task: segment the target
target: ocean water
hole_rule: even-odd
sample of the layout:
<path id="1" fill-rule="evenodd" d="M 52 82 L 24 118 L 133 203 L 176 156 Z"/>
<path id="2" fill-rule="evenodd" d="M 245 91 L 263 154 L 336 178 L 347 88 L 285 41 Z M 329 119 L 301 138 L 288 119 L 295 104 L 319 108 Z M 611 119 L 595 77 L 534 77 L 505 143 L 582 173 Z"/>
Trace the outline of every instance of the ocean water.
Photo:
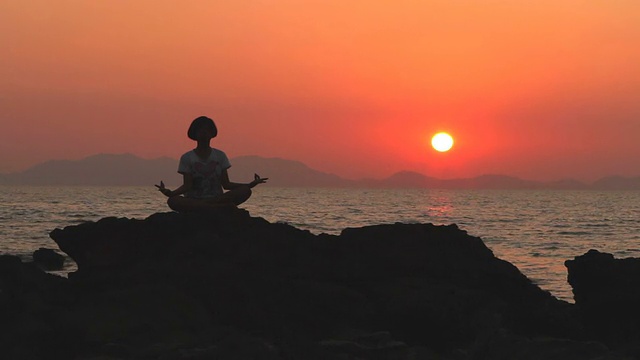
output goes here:
<path id="1" fill-rule="evenodd" d="M 254 195 L 243 207 L 253 215 L 263 217 L 272 222 L 284 222 L 315 233 L 339 234 L 343 228 L 398 222 L 413 223 L 456 224 L 472 235 L 481 237 L 495 255 L 514 264 L 526 275 L 541 287 L 563 300 L 572 301 L 571 289 L 566 281 L 567 274 L 564 261 L 583 254 L 590 249 L 613 253 L 616 257 L 640 257 L 640 191 L 599 192 L 591 191 L 538 191 L 391 189 L 364 189 L 284 188 L 262 186 L 255 189 Z M 56 244 L 47 236 L 51 230 L 108 216 L 126 217 L 143 219 L 156 212 L 168 211 L 164 197 L 153 187 L 54 187 L 0 186 L 0 253 L 10 253 L 30 260 L 32 252 L 40 247 L 56 248 Z M 64 274 L 75 269 L 71 262 L 60 274 Z"/>

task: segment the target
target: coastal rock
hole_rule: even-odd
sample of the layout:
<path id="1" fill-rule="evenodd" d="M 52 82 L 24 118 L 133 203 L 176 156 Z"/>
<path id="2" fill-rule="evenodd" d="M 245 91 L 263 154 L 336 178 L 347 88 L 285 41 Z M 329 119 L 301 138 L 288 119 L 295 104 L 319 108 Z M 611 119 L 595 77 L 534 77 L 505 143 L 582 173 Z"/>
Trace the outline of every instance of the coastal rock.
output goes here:
<path id="1" fill-rule="evenodd" d="M 70 354 L 67 350 L 75 348 L 73 336 L 74 332 L 66 327 L 64 321 L 57 316 L 58 310 L 66 306 L 73 297 L 71 289 L 67 287 L 66 279 L 46 273 L 32 263 L 23 263 L 19 257 L 7 255 L 0 255 L 0 325 L 0 347 L 2 351 L 0 357 L 4 359 L 24 359 L 67 358 Z"/>
<path id="2" fill-rule="evenodd" d="M 107 304 L 93 298 L 90 305 L 105 314 L 105 318 L 115 318 L 108 308 L 127 299 L 144 298 L 146 304 L 153 298 L 145 293 L 181 295 L 175 304 L 159 299 L 157 307 L 201 309 L 196 313 L 180 317 L 193 319 L 179 327 L 207 328 L 207 324 L 198 324 L 194 320 L 203 318 L 215 324 L 233 324 L 251 332 L 280 334 L 286 329 L 303 329 L 304 338 L 311 342 L 335 338 L 335 334 L 350 329 L 392 332 L 395 341 L 432 348 L 443 353 L 474 343 L 482 332 L 498 327 L 505 327 L 525 336 L 575 336 L 579 326 L 571 321 L 570 305 L 556 299 L 535 285 L 508 262 L 496 258 L 480 239 L 469 235 L 455 226 L 436 226 L 429 224 L 392 224 L 346 229 L 338 236 L 322 234 L 317 236 L 285 224 L 272 224 L 238 209 L 232 212 L 203 215 L 168 213 L 155 214 L 144 220 L 110 218 L 54 230 L 51 235 L 61 249 L 77 262 L 79 270 L 69 276 L 71 282 L 107 291 L 117 286 L 124 295 L 118 299 L 110 297 Z M 122 327 L 112 333 L 101 333 L 106 342 L 117 333 L 138 333 L 142 318 L 153 316 L 147 304 L 145 310 L 133 310 L 118 321 Z M 138 306 L 128 302 L 125 307 Z"/>
<path id="3" fill-rule="evenodd" d="M 631 360 L 635 358 L 615 353 L 610 351 L 608 347 L 599 342 L 591 341 L 578 341 L 565 339 L 545 338 L 526 338 L 512 334 L 502 333 L 492 337 L 491 341 L 483 345 L 483 349 L 476 349 L 475 354 L 477 358 L 496 360 L 510 360 L 514 359 L 523 360 L 536 360 L 540 359 L 549 360 Z"/>
<path id="4" fill-rule="evenodd" d="M 615 259 L 613 255 L 595 250 L 590 250 L 585 254 L 565 262 L 568 272 L 568 282 L 572 286 L 576 305 L 583 322 L 592 337 L 599 339 L 613 346 L 632 342 L 636 344 L 636 355 L 640 357 L 640 258 Z"/>
<path id="5" fill-rule="evenodd" d="M 113 217 L 54 230 L 50 235 L 60 248 L 77 262 L 78 269 L 67 278 L 47 278 L 45 272 L 10 258 L 1 278 L 18 285 L 0 293 L 0 300 L 10 306 L 22 305 L 25 315 L 37 307 L 36 327 L 25 334 L 60 335 L 65 358 L 112 356 L 152 359 L 169 358 L 225 358 L 300 359 L 468 359 L 515 358 L 526 349 L 542 344 L 548 351 L 527 359 L 545 359 L 561 347 L 566 358 L 579 358 L 582 330 L 574 315 L 573 305 L 556 299 L 527 279 L 515 266 L 494 256 L 481 240 L 454 226 L 437 226 L 430 224 L 389 224 L 346 229 L 339 235 L 315 235 L 283 223 L 270 223 L 241 209 L 209 214 L 158 213 L 142 220 Z M 39 352 L 46 348 L 28 341 L 19 346 L 10 340 L 0 344 L 12 349 L 34 349 Z M 601 344 L 585 343 L 598 357 L 607 358 L 608 348 Z M 511 344 L 496 334 L 510 334 Z M 9 323 L 20 324 L 20 315 Z"/>
<path id="6" fill-rule="evenodd" d="M 65 260 L 64 256 L 59 254 L 51 249 L 44 248 L 40 248 L 34 252 L 32 256 L 34 263 L 41 267 L 45 270 L 59 270 L 63 268 Z"/>

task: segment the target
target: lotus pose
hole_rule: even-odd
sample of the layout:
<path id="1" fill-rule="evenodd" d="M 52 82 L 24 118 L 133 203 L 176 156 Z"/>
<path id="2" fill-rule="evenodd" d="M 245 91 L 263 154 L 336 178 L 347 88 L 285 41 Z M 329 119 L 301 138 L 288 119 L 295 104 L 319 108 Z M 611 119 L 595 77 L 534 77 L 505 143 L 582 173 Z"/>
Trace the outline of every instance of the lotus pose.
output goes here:
<path id="1" fill-rule="evenodd" d="M 162 181 L 156 186 L 162 193 L 168 197 L 168 206 L 172 209 L 179 212 L 188 212 L 212 210 L 223 207 L 236 206 L 246 201 L 251 195 L 251 189 L 259 184 L 265 183 L 268 178 L 262 178 L 256 174 L 253 181 L 247 184 L 230 182 L 227 170 L 231 165 L 225 153 L 210 146 L 210 142 L 217 134 L 217 128 L 213 120 L 204 115 L 193 120 L 187 132 L 188 137 L 197 142 L 197 147 L 181 156 L 177 172 L 183 175 L 183 184 L 173 191 L 166 188 Z"/>

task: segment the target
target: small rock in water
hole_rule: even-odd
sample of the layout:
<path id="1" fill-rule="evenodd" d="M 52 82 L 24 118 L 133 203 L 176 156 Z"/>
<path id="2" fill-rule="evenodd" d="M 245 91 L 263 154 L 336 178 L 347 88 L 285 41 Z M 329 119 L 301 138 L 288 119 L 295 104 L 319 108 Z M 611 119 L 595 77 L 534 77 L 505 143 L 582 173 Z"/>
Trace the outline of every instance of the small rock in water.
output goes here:
<path id="1" fill-rule="evenodd" d="M 59 270 L 63 268 L 65 257 L 55 252 L 54 250 L 45 248 L 41 248 L 33 252 L 33 260 L 37 265 L 41 267 L 45 270 Z"/>

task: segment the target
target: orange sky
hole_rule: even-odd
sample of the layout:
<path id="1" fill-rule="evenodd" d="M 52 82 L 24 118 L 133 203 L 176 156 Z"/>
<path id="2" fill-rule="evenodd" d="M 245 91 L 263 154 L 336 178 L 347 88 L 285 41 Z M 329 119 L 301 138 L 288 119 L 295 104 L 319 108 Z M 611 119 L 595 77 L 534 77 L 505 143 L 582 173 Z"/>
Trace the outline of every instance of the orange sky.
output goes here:
<path id="1" fill-rule="evenodd" d="M 221 132 L 212 144 L 232 157 L 251 154 L 299 160 L 316 169 L 352 178 L 383 177 L 404 169 L 444 178 L 499 173 L 537 180 L 552 180 L 570 177 L 588 181 L 610 174 L 640 176 L 640 4 L 637 0 L 590 1 L 586 0 L 525 1 L 519 0 L 454 1 L 308 0 L 169 1 L 165 0 L 0 0 L 0 172 L 16 172 L 48 159 L 77 159 L 98 153 L 133 153 L 146 158 L 165 156 L 176 158 L 193 146 L 185 132 L 192 118 L 205 114 L 215 119 Z M 457 139 L 453 150 L 441 155 L 428 146 L 431 134 L 447 130 Z"/>

